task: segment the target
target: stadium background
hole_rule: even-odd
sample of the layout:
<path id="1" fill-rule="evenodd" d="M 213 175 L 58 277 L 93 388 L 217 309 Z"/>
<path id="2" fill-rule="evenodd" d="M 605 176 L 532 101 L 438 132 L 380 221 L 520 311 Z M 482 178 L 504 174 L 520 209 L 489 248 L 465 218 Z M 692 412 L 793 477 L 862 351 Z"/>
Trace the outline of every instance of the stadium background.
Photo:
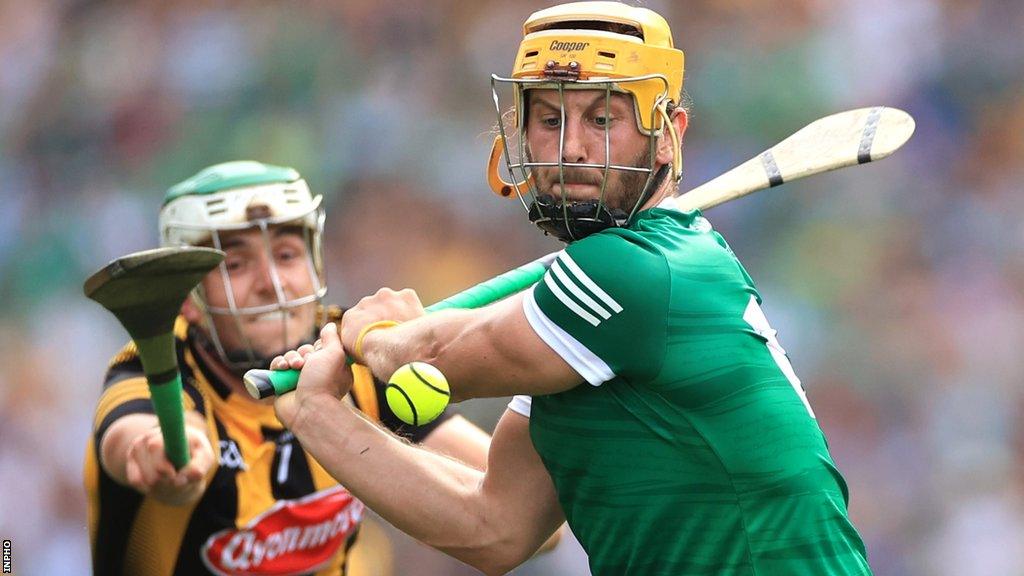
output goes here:
<path id="1" fill-rule="evenodd" d="M 19 574 L 87 574 L 84 498 L 80 478 L 83 448 L 106 360 L 126 338 L 111 316 L 80 295 L 83 277 L 115 256 L 156 245 L 156 213 L 164 188 L 210 163 L 247 157 L 297 167 L 329 204 L 330 301 L 344 303 L 379 286 L 415 287 L 427 303 L 558 247 L 529 225 L 517 204 L 500 201 L 485 188 L 484 169 L 494 117 L 487 77 L 510 70 L 522 19 L 548 2 L 368 0 L 300 2 L 0 0 L 0 302 L 0 490 L 0 536 L 13 539 L 15 568 Z M 812 119 L 841 109 L 880 104 L 899 106 L 916 115 L 918 132 L 908 146 L 886 162 L 799 182 L 709 211 L 709 216 L 753 274 L 850 486 L 852 516 L 864 537 L 877 575 L 1024 575 L 1024 193 L 1024 2 L 968 0 L 651 0 L 647 5 L 666 14 L 687 57 L 687 85 L 695 106 L 685 144 L 685 187 L 692 187 L 762 150 Z M 469 574 L 406 540 L 396 541 L 398 574 Z M 569 546 L 518 574 L 581 574 L 578 553 Z M 472 402 L 463 410 L 483 425 L 493 424 L 502 402 Z"/>

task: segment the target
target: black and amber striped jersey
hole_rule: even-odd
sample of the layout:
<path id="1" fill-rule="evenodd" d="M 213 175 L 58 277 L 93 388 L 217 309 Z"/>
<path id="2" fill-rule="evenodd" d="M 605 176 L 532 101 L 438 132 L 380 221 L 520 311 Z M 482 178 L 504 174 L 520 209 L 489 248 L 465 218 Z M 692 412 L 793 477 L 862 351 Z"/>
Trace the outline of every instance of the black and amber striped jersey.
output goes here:
<path id="1" fill-rule="evenodd" d="M 178 360 L 182 376 L 185 408 L 203 415 L 218 461 L 203 497 L 195 504 L 181 507 L 169 506 L 114 481 L 100 466 L 99 448 L 104 433 L 116 419 L 132 413 L 154 413 L 138 353 L 131 343 L 112 359 L 94 416 L 93 431 L 87 450 L 84 474 L 89 506 L 89 529 L 95 575 L 228 575 L 345 574 L 346 554 L 355 541 L 365 507 L 333 479 L 277 420 L 272 405 L 253 402 L 218 380 L 195 352 L 196 337 L 182 317 L 175 324 Z M 361 372 L 347 400 L 391 430 L 417 443 L 451 415 L 447 414 L 425 426 L 413 428 L 403 424 L 387 407 L 381 386 L 375 385 L 368 372 Z"/>

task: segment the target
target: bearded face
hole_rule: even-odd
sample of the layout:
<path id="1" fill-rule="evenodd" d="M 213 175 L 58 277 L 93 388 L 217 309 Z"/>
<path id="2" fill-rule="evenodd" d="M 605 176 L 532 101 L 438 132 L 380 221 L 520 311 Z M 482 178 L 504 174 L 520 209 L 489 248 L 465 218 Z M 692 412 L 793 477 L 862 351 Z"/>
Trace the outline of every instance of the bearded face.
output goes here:
<path id="1" fill-rule="evenodd" d="M 561 99 L 557 90 L 530 90 L 526 119 L 526 135 L 529 161 L 534 162 L 600 165 L 594 168 L 569 166 L 532 167 L 532 172 L 539 195 L 576 202 L 602 198 L 602 182 L 604 206 L 629 213 L 633 210 L 643 191 L 651 170 L 650 138 L 639 131 L 636 125 L 632 99 L 628 96 L 616 93 L 606 100 L 605 90 L 566 90 Z M 611 166 L 621 166 L 639 169 L 634 171 L 608 169 L 606 180 L 603 167 L 606 163 Z M 562 104 L 564 100 L 565 123 L 562 127 Z"/>

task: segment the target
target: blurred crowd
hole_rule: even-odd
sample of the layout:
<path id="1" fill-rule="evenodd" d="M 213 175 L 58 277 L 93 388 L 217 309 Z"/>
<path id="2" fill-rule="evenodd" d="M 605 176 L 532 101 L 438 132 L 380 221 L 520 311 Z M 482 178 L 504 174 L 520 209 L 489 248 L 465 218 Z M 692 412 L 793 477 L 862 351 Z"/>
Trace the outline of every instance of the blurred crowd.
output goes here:
<path id="1" fill-rule="evenodd" d="M 18 574 L 87 574 L 89 563 L 81 463 L 105 364 L 127 337 L 112 316 L 81 295 L 83 278 L 116 256 L 157 245 L 156 218 L 164 189 L 210 163 L 247 158 L 296 167 L 328 203 L 329 301 L 344 304 L 383 285 L 416 288 L 428 303 L 559 247 L 528 223 L 520 204 L 499 199 L 487 190 L 483 172 L 495 118 L 488 75 L 509 73 L 525 16 L 553 2 L 482 0 L 167 1 L 0 0 L 0 347 L 0 537 L 11 540 Z M 900 107 L 915 115 L 918 131 L 907 147 L 883 162 L 809 179 L 712 209 L 708 215 L 752 274 L 849 484 L 851 515 L 864 537 L 876 575 L 1024 575 L 1024 151 L 1024 3 L 999 0 L 650 0 L 644 4 L 666 15 L 687 58 L 687 88 L 695 103 L 684 145 L 686 189 L 738 164 L 819 116 L 845 109 L 882 104 Z M 395 574 L 472 573 L 392 533 Z M 523 568 L 518 574 L 586 574 L 585 563 L 569 541 L 563 552 Z M 479 423 L 492 425 L 503 403 L 469 402 L 460 408 Z"/>

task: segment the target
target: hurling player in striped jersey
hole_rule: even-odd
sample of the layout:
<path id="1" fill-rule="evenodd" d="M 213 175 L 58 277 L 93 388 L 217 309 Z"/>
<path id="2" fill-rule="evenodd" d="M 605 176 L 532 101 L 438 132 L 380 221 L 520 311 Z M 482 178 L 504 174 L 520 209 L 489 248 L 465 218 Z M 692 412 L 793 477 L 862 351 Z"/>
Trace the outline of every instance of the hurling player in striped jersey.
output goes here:
<path id="1" fill-rule="evenodd" d="M 579 2 L 548 8 L 529 17 L 511 78 L 494 80 L 512 86 L 515 105 L 495 146 L 503 150 L 516 183 L 504 183 L 495 172 L 490 179 L 499 193 L 520 195 L 532 221 L 567 244 L 539 284 L 480 310 L 440 312 L 426 316 L 414 292 L 382 290 L 350 309 L 340 332 L 331 324 L 321 332 L 321 349 L 306 347 L 277 358 L 271 368 L 303 368 L 297 391 L 277 399 L 281 419 L 333 475 L 395 526 L 493 575 L 516 567 L 565 518 L 589 555 L 591 571 L 598 576 L 870 575 L 865 548 L 847 513 L 847 486 L 835 466 L 802 385 L 760 307 L 760 296 L 740 262 L 699 211 L 679 212 L 670 204 L 681 170 L 680 142 L 689 118 L 682 104 L 683 52 L 674 48 L 667 22 L 653 11 L 612 2 Z M 486 471 L 477 471 L 398 441 L 335 401 L 352 380 L 343 360 L 346 352 L 382 378 L 413 359 L 430 362 L 448 376 L 454 398 L 515 395 L 494 433 Z M 383 330 L 385 320 L 404 322 Z"/>
<path id="2" fill-rule="evenodd" d="M 166 191 L 160 218 L 161 242 L 167 246 L 194 245 L 213 246 L 226 252 L 224 263 L 209 274 L 185 304 L 174 328 L 178 363 L 182 376 L 191 462 L 177 472 L 166 457 L 138 352 L 130 342 L 110 363 L 97 409 L 85 467 L 94 573 L 151 575 L 250 574 L 362 574 L 351 569 L 350 557 L 367 555 L 366 547 L 356 543 L 365 507 L 308 455 L 293 434 L 283 428 L 269 403 L 250 399 L 240 377 L 249 367 L 264 366 L 273 355 L 313 340 L 320 325 L 341 320 L 343 309 L 320 304 L 326 292 L 322 236 L 325 217 L 319 201 L 296 170 L 248 160 L 214 164 Z M 479 468 L 484 465 L 489 437 L 467 420 L 449 411 L 427 426 L 411 429 L 392 413 L 368 373 L 361 374 L 346 401 L 389 430 Z M 377 565 L 369 573 L 382 574 Z"/>

